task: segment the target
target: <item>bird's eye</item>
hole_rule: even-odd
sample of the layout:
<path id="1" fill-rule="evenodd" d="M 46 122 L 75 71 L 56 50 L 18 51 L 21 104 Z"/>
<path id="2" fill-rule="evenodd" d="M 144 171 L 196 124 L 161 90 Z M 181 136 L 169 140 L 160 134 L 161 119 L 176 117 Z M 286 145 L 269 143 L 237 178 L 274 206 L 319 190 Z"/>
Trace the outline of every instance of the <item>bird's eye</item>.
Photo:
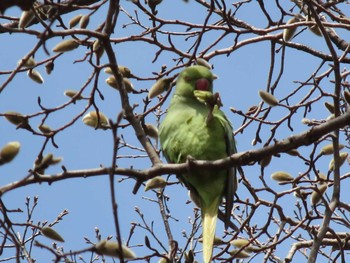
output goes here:
<path id="1" fill-rule="evenodd" d="M 192 78 L 188 76 L 185 76 L 184 78 L 186 82 L 188 82 L 192 81 Z"/>

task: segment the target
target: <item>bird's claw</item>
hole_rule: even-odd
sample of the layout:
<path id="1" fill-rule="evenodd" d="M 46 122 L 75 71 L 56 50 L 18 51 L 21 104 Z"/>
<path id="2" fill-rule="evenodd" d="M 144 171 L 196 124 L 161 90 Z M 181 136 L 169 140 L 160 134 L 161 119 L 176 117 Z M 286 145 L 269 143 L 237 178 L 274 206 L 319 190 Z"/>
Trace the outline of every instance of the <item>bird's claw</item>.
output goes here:
<path id="1" fill-rule="evenodd" d="M 202 103 L 206 104 L 210 109 L 210 111 L 207 117 L 206 122 L 208 123 L 212 120 L 213 116 L 213 111 L 215 107 L 219 108 L 222 106 L 223 106 L 219 93 L 213 93 L 209 91 L 195 90 L 194 92 L 194 96 Z"/>

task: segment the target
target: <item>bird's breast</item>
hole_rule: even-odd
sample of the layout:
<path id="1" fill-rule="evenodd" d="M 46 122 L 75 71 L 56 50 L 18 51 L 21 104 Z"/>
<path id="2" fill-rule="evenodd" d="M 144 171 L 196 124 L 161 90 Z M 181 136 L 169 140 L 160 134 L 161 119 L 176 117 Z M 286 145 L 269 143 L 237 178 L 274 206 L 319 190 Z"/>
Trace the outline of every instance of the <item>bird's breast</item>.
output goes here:
<path id="1" fill-rule="evenodd" d="M 214 117 L 210 124 L 207 123 L 206 119 L 209 113 L 209 109 L 203 105 L 205 107 L 180 107 L 170 110 L 166 116 L 160 128 L 160 139 L 164 150 L 172 152 L 178 157 L 176 159 L 172 158 L 171 162 L 177 163 L 186 161 L 187 156 L 191 156 L 196 159 L 203 160 L 214 160 L 222 158 L 226 156 L 226 150 L 225 133 L 224 129 L 218 120 Z M 162 134 L 166 134 L 165 138 Z"/>

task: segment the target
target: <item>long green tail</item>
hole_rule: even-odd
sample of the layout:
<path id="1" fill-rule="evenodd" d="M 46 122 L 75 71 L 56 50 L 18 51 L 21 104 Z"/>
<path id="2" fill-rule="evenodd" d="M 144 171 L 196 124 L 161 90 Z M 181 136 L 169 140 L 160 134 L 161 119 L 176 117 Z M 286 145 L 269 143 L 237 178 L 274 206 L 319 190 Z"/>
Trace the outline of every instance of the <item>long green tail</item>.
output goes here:
<path id="1" fill-rule="evenodd" d="M 216 224 L 217 220 L 219 203 L 220 199 L 215 200 L 209 207 L 202 206 L 202 226 L 203 234 L 202 232 L 203 240 L 203 253 L 204 263 L 210 263 L 212 258 L 213 246 L 215 236 Z"/>

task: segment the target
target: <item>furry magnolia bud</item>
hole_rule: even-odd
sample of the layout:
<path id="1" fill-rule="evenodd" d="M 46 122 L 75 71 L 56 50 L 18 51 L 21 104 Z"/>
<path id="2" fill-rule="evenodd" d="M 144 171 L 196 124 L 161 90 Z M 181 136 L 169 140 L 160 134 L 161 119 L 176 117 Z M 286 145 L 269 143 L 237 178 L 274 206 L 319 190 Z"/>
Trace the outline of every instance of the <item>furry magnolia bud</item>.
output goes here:
<path id="1" fill-rule="evenodd" d="M 121 65 L 118 66 L 118 71 L 124 76 L 122 77 L 130 78 L 132 76 L 131 71 L 128 67 Z M 107 74 L 113 74 L 112 69 L 110 67 L 106 67 L 108 68 L 105 68 L 104 72 Z"/>
<path id="2" fill-rule="evenodd" d="M 44 174 L 46 169 L 50 166 L 53 165 L 57 164 L 62 161 L 62 158 L 60 157 L 54 157 L 52 153 L 48 153 L 46 156 L 41 159 L 37 159 L 35 162 L 35 164 L 34 168 L 36 172 L 40 174 Z"/>
<path id="3" fill-rule="evenodd" d="M 101 44 L 100 40 L 98 39 L 94 41 L 93 46 L 93 51 L 99 59 L 100 58 L 101 58 L 104 52 L 104 48 Z"/>
<path id="4" fill-rule="evenodd" d="M 315 34 L 316 35 L 320 37 L 322 36 L 322 33 L 320 29 L 317 25 L 312 25 L 314 26 L 308 26 L 309 30 Z M 307 21 L 316 21 L 312 18 L 309 17 L 311 16 L 308 16 Z"/>
<path id="5" fill-rule="evenodd" d="M 348 156 L 348 153 L 347 152 L 343 152 L 339 154 L 340 159 L 339 162 L 339 167 L 341 167 L 344 163 Z M 332 171 L 333 171 L 335 167 L 334 166 L 334 159 L 332 159 L 329 164 L 329 170 Z"/>
<path id="6" fill-rule="evenodd" d="M 39 72 L 33 69 L 29 69 L 31 70 L 28 70 L 27 75 L 34 81 L 40 84 L 43 84 L 44 82 L 44 80 Z"/>
<path id="7" fill-rule="evenodd" d="M 110 86 L 118 90 L 119 90 L 119 87 L 117 82 L 114 76 L 111 76 L 106 79 L 106 83 Z M 123 82 L 126 90 L 128 92 L 132 92 L 134 89 L 133 85 L 129 79 L 125 78 L 123 78 Z"/>
<path id="8" fill-rule="evenodd" d="M 61 162 L 63 158 L 61 157 L 53 157 L 51 160 L 50 165 L 54 165 L 57 164 Z"/>
<path id="9" fill-rule="evenodd" d="M 293 193 L 295 197 L 305 200 L 307 197 L 307 195 L 310 194 L 305 191 L 303 191 L 298 189 Z"/>
<path id="10" fill-rule="evenodd" d="M 219 237 L 215 236 L 214 239 L 213 243 L 215 246 L 219 246 L 227 243 L 222 239 Z M 203 243 L 203 239 L 202 237 L 198 239 L 198 242 Z"/>
<path id="11" fill-rule="evenodd" d="M 233 240 L 229 243 L 232 245 L 238 248 L 246 247 L 243 249 L 247 252 L 252 252 L 254 249 L 254 247 L 250 245 L 249 246 L 250 242 L 250 241 L 246 239 L 242 239 L 238 238 L 240 239 Z"/>
<path id="12" fill-rule="evenodd" d="M 50 61 L 46 63 L 45 66 L 46 73 L 50 75 L 54 68 L 54 62 L 52 61 Z"/>
<path id="13" fill-rule="evenodd" d="M 15 142 L 10 142 L 3 147 L 0 152 L 0 165 L 6 163 L 11 162 L 17 155 L 20 149 L 20 143 L 17 141 L 13 141 Z"/>
<path id="14" fill-rule="evenodd" d="M 42 133 L 47 134 L 51 133 L 52 131 L 52 129 L 48 126 L 44 124 L 43 124 L 39 126 L 38 127 L 38 128 Z"/>
<path id="15" fill-rule="evenodd" d="M 298 150 L 296 149 L 293 149 L 286 151 L 287 154 L 291 156 L 300 156 L 300 154 Z"/>
<path id="16" fill-rule="evenodd" d="M 61 158 L 55 158 L 52 153 L 48 153 L 43 159 L 42 158 L 41 165 L 43 165 L 47 168 L 48 166 L 53 165 L 58 163 L 63 159 Z"/>
<path id="17" fill-rule="evenodd" d="M 334 146 L 333 144 L 329 144 L 324 146 L 323 146 L 320 152 L 321 154 L 326 155 L 330 155 L 334 153 Z M 343 149 L 345 146 L 343 144 L 339 144 L 339 150 Z"/>
<path id="18" fill-rule="evenodd" d="M 91 111 L 84 116 L 82 120 L 84 123 L 84 124 L 92 127 L 97 128 L 107 129 L 109 126 L 109 122 L 107 117 L 100 111 L 98 113 L 95 111 Z"/>
<path id="19" fill-rule="evenodd" d="M 318 184 L 323 184 L 327 182 L 327 177 L 326 175 L 322 173 L 318 173 L 317 175 L 319 176 L 314 179 L 316 180 L 320 183 Z"/>
<path id="20" fill-rule="evenodd" d="M 148 96 L 149 99 L 151 99 L 159 95 L 165 91 L 166 91 L 170 88 L 172 80 L 172 78 L 161 78 L 153 85 L 149 91 Z"/>
<path id="21" fill-rule="evenodd" d="M 261 159 L 260 163 L 261 167 L 266 167 L 270 164 L 272 157 L 272 155 L 269 155 L 267 156 L 262 159 Z"/>
<path id="22" fill-rule="evenodd" d="M 272 179 L 279 182 L 288 182 L 293 180 L 294 179 L 293 176 L 292 177 L 289 173 L 282 171 L 278 171 L 271 174 L 271 179 Z"/>
<path id="23" fill-rule="evenodd" d="M 163 177 L 159 176 L 157 176 L 147 181 L 144 190 L 147 191 L 152 189 L 163 188 L 167 185 L 165 184 L 167 184 L 165 179 Z"/>
<path id="24" fill-rule="evenodd" d="M 18 27 L 18 28 L 22 28 L 23 29 L 27 27 L 33 20 L 35 16 L 32 10 L 27 10 L 29 11 L 23 11 L 19 20 Z"/>
<path id="25" fill-rule="evenodd" d="M 185 250 L 184 256 L 185 262 L 194 262 L 194 254 L 192 249 L 190 249 L 187 253 Z"/>
<path id="26" fill-rule="evenodd" d="M 230 251 L 229 253 L 232 257 L 233 255 L 235 259 L 241 259 L 250 257 L 250 253 L 249 253 L 244 250 L 240 251 L 235 249 L 235 250 Z"/>
<path id="27" fill-rule="evenodd" d="M 159 138 L 158 137 L 158 131 L 157 127 L 153 126 L 155 125 L 149 124 L 145 124 L 144 126 L 144 130 L 146 134 L 147 135 L 152 138 L 155 139 Z"/>
<path id="28" fill-rule="evenodd" d="M 127 78 L 130 78 L 132 74 L 131 75 L 131 70 L 125 66 L 118 66 L 118 69 L 123 76 Z"/>
<path id="29" fill-rule="evenodd" d="M 263 90 L 259 90 L 259 95 L 264 102 L 273 107 L 274 106 L 278 105 L 278 99 L 277 101 L 276 97 L 269 93 Z"/>
<path id="30" fill-rule="evenodd" d="M 30 57 L 24 62 L 25 63 L 21 66 L 27 68 L 31 68 L 35 66 L 36 64 L 36 63 L 33 57 Z M 23 62 L 24 60 L 25 59 L 21 59 L 18 63 L 19 64 Z"/>
<path id="31" fill-rule="evenodd" d="M 293 37 L 297 29 L 297 27 L 292 27 L 284 29 L 283 34 L 283 40 L 287 42 L 288 41 Z M 293 17 L 287 21 L 287 25 L 295 23 L 300 21 L 300 17 L 296 16 Z"/>
<path id="32" fill-rule="evenodd" d="M 95 250 L 97 254 L 109 256 L 114 257 L 120 257 L 120 247 L 119 243 L 115 241 L 101 240 L 95 246 Z M 129 248 L 123 245 L 122 244 L 121 250 L 122 248 L 123 258 L 128 259 L 132 259 L 136 258 L 136 256 L 134 252 Z"/>
<path id="33" fill-rule="evenodd" d="M 5 112 L 5 118 L 11 123 L 15 125 L 18 125 L 27 123 L 27 119 L 20 113 L 12 111 L 7 111 L 9 112 Z"/>
<path id="34" fill-rule="evenodd" d="M 74 27 L 79 23 L 81 18 L 82 18 L 82 16 L 84 15 L 80 14 L 75 16 L 69 21 L 69 28 L 73 28 Z"/>
<path id="35" fill-rule="evenodd" d="M 54 52 L 65 52 L 70 51 L 76 49 L 79 45 L 79 44 L 76 40 L 72 39 L 70 39 L 62 41 L 55 46 L 52 50 Z"/>
<path id="36" fill-rule="evenodd" d="M 205 67 L 211 70 L 212 69 L 212 65 L 206 60 L 202 58 L 197 58 L 196 60 L 197 64 Z"/>
<path id="37" fill-rule="evenodd" d="M 50 227 L 43 227 L 41 230 L 41 234 L 46 237 L 56 241 L 63 242 L 64 242 L 64 239 L 54 230 Z"/>
<path id="38" fill-rule="evenodd" d="M 64 90 L 64 95 L 68 97 L 73 98 L 77 100 L 79 100 L 83 99 L 82 95 L 78 95 L 79 92 L 74 90 L 66 90 L 65 92 Z"/>
<path id="39" fill-rule="evenodd" d="M 88 25 L 90 20 L 90 16 L 88 15 L 83 15 L 80 20 L 79 23 L 81 29 L 85 29 Z"/>
<path id="40" fill-rule="evenodd" d="M 164 257 L 161 257 L 158 262 L 159 263 L 166 263 L 170 262 L 170 260 Z"/>
<path id="41" fill-rule="evenodd" d="M 318 191 L 314 190 L 311 194 L 310 199 L 310 203 L 313 205 L 315 205 L 321 202 L 323 194 L 326 192 L 328 186 L 326 185 L 328 184 L 322 183 L 324 184 L 320 184 L 317 188 L 318 188 Z"/>
<path id="42" fill-rule="evenodd" d="M 334 114 L 335 111 L 334 106 L 334 105 L 328 102 L 325 102 L 324 104 L 326 108 L 327 108 L 330 113 Z"/>
<path id="43" fill-rule="evenodd" d="M 123 80 L 123 82 L 127 92 L 132 92 L 134 91 L 134 87 L 132 83 L 129 79 L 124 77 Z"/>
<path id="44" fill-rule="evenodd" d="M 311 122 L 309 119 L 305 118 L 304 118 L 301 120 L 302 124 L 309 125 Z"/>

